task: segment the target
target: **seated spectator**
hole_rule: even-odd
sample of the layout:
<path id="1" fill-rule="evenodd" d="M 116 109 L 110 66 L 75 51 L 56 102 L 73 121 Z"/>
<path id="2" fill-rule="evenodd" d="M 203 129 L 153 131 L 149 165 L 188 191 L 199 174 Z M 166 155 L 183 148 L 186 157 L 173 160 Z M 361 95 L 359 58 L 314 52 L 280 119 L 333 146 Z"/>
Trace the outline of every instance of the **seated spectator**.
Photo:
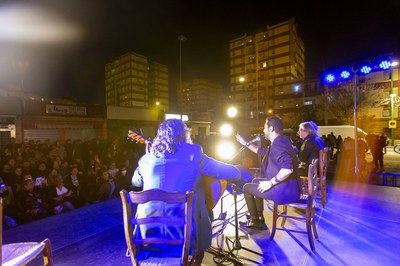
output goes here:
<path id="1" fill-rule="evenodd" d="M 49 189 L 49 204 L 51 209 L 54 214 L 58 214 L 64 212 L 75 209 L 75 208 L 72 202 L 74 201 L 73 194 L 73 192 L 64 186 L 62 175 L 58 174 L 54 177 L 54 185 L 50 186 Z"/>
<path id="2" fill-rule="evenodd" d="M 128 175 L 127 171 L 125 167 L 124 167 L 118 172 L 116 180 L 115 181 L 116 188 L 114 194 L 117 196 L 119 196 L 115 194 L 118 194 L 120 190 L 124 189 L 127 190 L 131 190 L 131 176 L 133 175 Z"/>
<path id="3" fill-rule="evenodd" d="M 6 185 L 11 185 L 12 175 L 12 171 L 10 165 L 8 163 L 4 163 L 2 166 L 2 170 L 0 174 Z"/>
<path id="4" fill-rule="evenodd" d="M 55 179 L 59 174 L 56 168 L 53 168 L 49 173 L 47 176 L 47 180 L 49 184 L 49 185 L 53 185 L 55 181 Z"/>
<path id="5" fill-rule="evenodd" d="M 111 198 L 113 193 L 115 189 L 115 185 L 107 169 L 103 169 L 99 171 L 99 175 L 97 183 L 97 201 L 103 201 Z"/>
<path id="6" fill-rule="evenodd" d="M 47 177 L 48 173 L 47 167 L 45 162 L 39 162 L 39 163 L 33 174 L 34 174 L 33 176 L 34 178 L 41 177 Z"/>
<path id="7" fill-rule="evenodd" d="M 46 205 L 38 191 L 35 187 L 35 182 L 30 174 L 25 174 L 23 178 L 22 189 L 17 196 L 16 204 L 19 212 L 18 217 L 21 223 L 29 222 L 43 218 L 48 216 L 47 206 Z"/>
<path id="8" fill-rule="evenodd" d="M 111 177 L 115 180 L 117 177 L 118 171 L 119 173 L 119 168 L 116 167 L 116 163 L 115 161 L 111 161 L 108 171 Z"/>
<path id="9" fill-rule="evenodd" d="M 0 196 L 3 200 L 3 225 L 5 229 L 14 227 L 17 225 L 15 221 L 15 216 L 16 218 L 17 214 L 15 210 L 14 198 L 12 192 L 11 187 L 5 185 L 2 178 L 0 176 Z"/>
<path id="10" fill-rule="evenodd" d="M 69 162 L 67 161 L 63 161 L 61 165 L 59 167 L 58 171 L 63 177 L 64 178 L 70 173 L 70 169 Z"/>
<path id="11" fill-rule="evenodd" d="M 77 165 L 73 165 L 70 171 L 70 174 L 65 177 L 64 179 L 64 183 L 66 187 L 67 188 L 73 192 L 74 202 L 74 206 L 78 207 L 82 205 L 83 203 L 81 192 L 81 176 L 77 173 L 79 173 Z"/>

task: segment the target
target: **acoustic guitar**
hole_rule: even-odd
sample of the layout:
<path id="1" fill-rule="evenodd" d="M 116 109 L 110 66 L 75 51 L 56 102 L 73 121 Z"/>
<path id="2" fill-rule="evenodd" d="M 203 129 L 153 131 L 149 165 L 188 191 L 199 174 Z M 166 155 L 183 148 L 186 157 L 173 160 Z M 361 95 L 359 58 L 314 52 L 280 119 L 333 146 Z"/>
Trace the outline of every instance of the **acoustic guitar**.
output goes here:
<path id="1" fill-rule="evenodd" d="M 203 183 L 205 195 L 206 203 L 207 210 L 211 212 L 223 194 L 227 186 L 227 180 L 219 180 L 211 176 L 203 175 Z M 152 143 L 151 140 L 144 137 L 140 134 L 134 130 L 128 130 L 128 139 L 137 142 L 135 143 L 146 144 L 150 147 Z"/>

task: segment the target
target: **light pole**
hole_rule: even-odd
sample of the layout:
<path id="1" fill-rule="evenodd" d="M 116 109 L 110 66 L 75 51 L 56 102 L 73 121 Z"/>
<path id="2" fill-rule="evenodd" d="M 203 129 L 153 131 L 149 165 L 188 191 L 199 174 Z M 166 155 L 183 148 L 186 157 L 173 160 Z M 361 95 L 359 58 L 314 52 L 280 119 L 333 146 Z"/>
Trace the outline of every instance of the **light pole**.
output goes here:
<path id="1" fill-rule="evenodd" d="M 354 76 L 353 86 L 354 102 L 353 109 L 354 129 L 354 147 L 355 167 L 355 174 L 357 178 L 359 173 L 358 164 L 358 145 L 357 118 L 357 76 L 358 78 L 357 71 L 353 69 L 352 69 Z"/>
<path id="2" fill-rule="evenodd" d="M 184 35 L 180 35 L 178 36 L 179 44 L 179 72 L 180 70 L 179 77 L 179 88 L 181 91 L 182 87 L 182 43 L 188 40 L 187 39 Z"/>
<path id="3" fill-rule="evenodd" d="M 398 61 L 395 61 L 391 62 L 391 87 L 390 98 L 391 110 L 390 108 L 391 115 L 391 119 L 393 122 L 394 118 L 394 99 L 397 95 L 394 93 L 393 88 L 393 67 L 397 66 L 398 65 Z M 394 129 L 392 126 L 391 131 L 391 145 L 394 146 Z"/>

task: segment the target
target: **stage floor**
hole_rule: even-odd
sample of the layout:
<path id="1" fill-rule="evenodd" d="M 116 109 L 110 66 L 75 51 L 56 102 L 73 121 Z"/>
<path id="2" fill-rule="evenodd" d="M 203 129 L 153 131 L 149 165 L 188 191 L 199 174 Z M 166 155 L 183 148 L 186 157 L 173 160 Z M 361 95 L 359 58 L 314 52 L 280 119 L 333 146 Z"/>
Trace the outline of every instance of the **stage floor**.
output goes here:
<path id="1" fill-rule="evenodd" d="M 287 220 L 286 227 L 296 230 L 292 232 L 277 231 L 273 242 L 269 240 L 270 230 L 238 230 L 242 249 L 235 251 L 242 265 L 400 265 L 400 258 L 397 250 L 400 245 L 400 188 L 386 187 L 358 183 L 332 182 L 328 183 L 328 203 L 324 209 L 319 208 L 316 213 L 319 239 L 316 243 L 316 252 L 311 252 L 306 234 L 298 231 L 305 229 L 305 223 Z M 30 241 L 40 241 L 47 237 L 51 239 L 55 265 L 130 265 L 130 258 L 125 256 L 126 248 L 123 230 L 121 205 L 119 197 L 108 201 L 87 206 L 68 213 L 51 217 L 4 231 L 3 236 L 3 243 Z M 217 249 L 217 242 L 224 238 L 235 239 L 233 195 L 225 191 L 223 203 L 223 212 L 226 212 L 226 220 L 214 220 L 214 236 L 212 246 Z M 245 220 L 246 207 L 243 196 L 238 194 L 238 212 L 239 220 Z M 202 265 L 216 265 L 220 259 L 211 253 L 207 253 Z M 268 227 L 271 228 L 272 214 L 266 201 L 264 214 Z M 221 206 L 219 202 L 214 209 L 214 216 L 218 217 L 221 211 Z M 223 241 L 222 249 L 228 250 L 227 242 Z M 41 265 L 41 261 L 37 260 L 29 265 Z M 234 265 L 231 261 L 226 261 L 223 265 Z M 297 212 L 290 208 L 289 211 Z"/>

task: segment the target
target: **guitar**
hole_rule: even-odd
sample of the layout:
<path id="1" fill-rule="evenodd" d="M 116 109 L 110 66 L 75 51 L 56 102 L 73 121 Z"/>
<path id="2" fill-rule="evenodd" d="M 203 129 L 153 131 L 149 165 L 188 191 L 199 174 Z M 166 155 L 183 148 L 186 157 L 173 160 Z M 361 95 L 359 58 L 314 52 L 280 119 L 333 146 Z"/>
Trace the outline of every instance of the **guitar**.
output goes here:
<path id="1" fill-rule="evenodd" d="M 211 176 L 203 175 L 203 183 L 206 201 L 206 206 L 208 211 L 212 211 L 215 206 L 223 194 L 227 186 L 227 180 L 219 180 Z M 129 130 L 127 138 L 138 143 L 143 144 L 147 144 L 150 148 L 152 143 L 149 139 L 144 137 L 135 130 Z"/>

